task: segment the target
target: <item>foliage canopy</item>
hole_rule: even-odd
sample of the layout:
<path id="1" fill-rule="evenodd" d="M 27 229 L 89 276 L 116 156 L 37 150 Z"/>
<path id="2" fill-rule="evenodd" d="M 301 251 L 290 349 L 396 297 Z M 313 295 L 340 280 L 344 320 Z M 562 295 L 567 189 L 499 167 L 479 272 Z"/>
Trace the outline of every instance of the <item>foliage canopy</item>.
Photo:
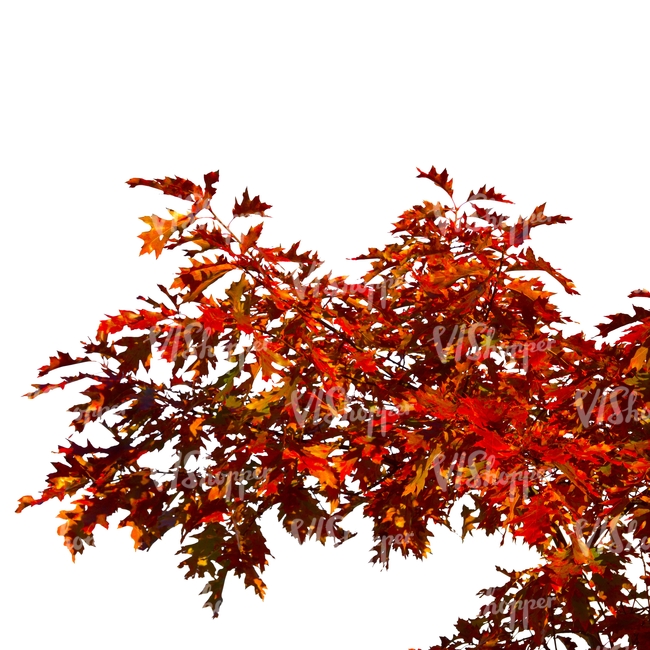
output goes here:
<path id="1" fill-rule="evenodd" d="M 370 264 L 361 284 L 328 274 L 314 278 L 322 263 L 316 253 L 260 245 L 263 221 L 247 227 L 250 217 L 266 217 L 271 206 L 245 191 L 228 224 L 211 207 L 219 172 L 205 174 L 203 186 L 180 178 L 130 179 L 129 186 L 146 185 L 189 203 L 186 212 L 169 211 L 169 219 L 146 215 L 141 254 L 181 248 L 188 260 L 169 287 L 158 285 L 162 298 L 139 297 L 145 306 L 104 319 L 79 358 L 59 351 L 39 372 L 39 377 L 63 372 L 50 383 L 36 384 L 30 398 L 81 380 L 89 383 L 82 393 L 88 400 L 72 407 L 74 432 L 58 450 L 60 456 L 40 497 L 22 496 L 18 510 L 56 498 L 72 498 L 58 531 L 74 558 L 92 539 L 93 530 L 117 512 L 125 513 L 118 526 L 130 526 L 136 549 L 147 549 L 173 527 L 181 526 L 185 576 L 206 578 L 207 604 L 217 617 L 226 575 L 233 572 L 264 597 L 263 573 L 270 552 L 259 524 L 262 513 L 277 506 L 278 519 L 295 538 L 343 543 L 350 535 L 339 523 L 359 506 L 374 525 L 373 561 L 388 566 L 390 551 L 425 558 L 434 523 L 450 527 L 450 510 L 462 500 L 462 537 L 477 530 L 520 538 L 542 555 L 542 563 L 522 572 L 500 569 L 507 581 L 482 592 L 491 601 L 471 620 L 458 620 L 454 639 L 443 638 L 431 648 L 538 648 L 554 640 L 573 650 L 579 636 L 593 648 L 625 638 L 636 645 L 650 639 L 648 577 L 644 561 L 650 520 L 648 399 L 650 395 L 650 311 L 635 305 L 634 313 L 609 316 L 598 341 L 561 333 L 569 319 L 560 314 L 539 274 L 549 275 L 571 294 L 577 293 L 573 284 L 527 245 L 533 228 L 564 223 L 569 217 L 545 215 L 545 204 L 513 223 L 490 206 L 511 202 L 486 185 L 457 204 L 450 176 L 433 168 L 420 174 L 445 192 L 444 203 L 425 202 L 402 214 L 393 227 L 394 242 L 355 258 Z M 112 434 L 113 444 L 96 447 L 84 437 L 85 426 L 97 420 Z M 628 574 L 635 562 L 643 564 L 641 579 L 633 582 Z M 165 371 L 167 380 L 154 382 L 152 370 Z M 650 291 L 637 290 L 630 298 L 650 298 Z"/>

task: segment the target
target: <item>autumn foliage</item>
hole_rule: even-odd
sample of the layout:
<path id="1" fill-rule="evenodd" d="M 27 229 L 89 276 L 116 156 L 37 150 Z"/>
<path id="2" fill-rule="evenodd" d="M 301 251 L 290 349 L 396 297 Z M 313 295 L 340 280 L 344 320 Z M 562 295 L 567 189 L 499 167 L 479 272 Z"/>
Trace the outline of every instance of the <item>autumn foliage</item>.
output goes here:
<path id="1" fill-rule="evenodd" d="M 472 620 L 458 620 L 454 639 L 443 638 L 431 648 L 478 648 L 597 647 L 623 640 L 642 648 L 650 639 L 649 578 L 644 563 L 650 524 L 650 494 L 646 479 L 650 464 L 650 423 L 645 406 L 650 398 L 650 311 L 634 305 L 634 313 L 609 316 L 597 341 L 561 333 L 569 319 L 558 312 L 541 277 L 551 278 L 568 293 L 577 293 L 573 284 L 528 246 L 534 228 L 562 225 L 569 217 L 546 215 L 543 204 L 527 219 L 506 218 L 490 206 L 511 203 L 486 185 L 459 202 L 448 174 L 432 169 L 419 175 L 433 182 L 443 203 L 426 202 L 403 213 L 393 226 L 394 243 L 356 257 L 369 265 L 362 282 L 316 273 L 322 264 L 316 253 L 260 244 L 264 220 L 271 206 L 245 192 L 226 220 L 211 207 L 219 172 L 205 174 L 203 186 L 178 178 L 128 180 L 130 186 L 145 185 L 188 202 L 188 210 L 144 217 L 142 255 L 180 248 L 188 259 L 169 287 L 159 285 L 160 297 L 140 297 L 143 307 L 106 318 L 79 358 L 59 351 L 38 373 L 52 383 L 35 384 L 31 397 L 83 381 L 85 401 L 72 407 L 74 432 L 58 450 L 60 456 L 40 497 L 22 496 L 18 510 L 52 499 L 72 498 L 59 531 L 74 558 L 113 513 L 122 517 L 118 525 L 131 527 L 135 548 L 146 550 L 173 527 L 181 527 L 185 575 L 206 579 L 207 604 L 217 617 L 225 579 L 231 572 L 264 597 L 263 574 L 270 553 L 258 521 L 272 507 L 286 530 L 299 540 L 343 543 L 351 534 L 341 527 L 347 514 L 360 507 L 374 525 L 372 561 L 388 566 L 391 551 L 424 558 L 437 525 L 450 526 L 450 510 L 462 506 L 462 537 L 476 530 L 522 539 L 540 553 L 543 562 L 524 571 L 504 571 L 502 583 L 485 589 L 486 605 Z M 85 427 L 97 420 L 112 434 L 113 445 L 96 447 L 83 436 Z M 640 289 L 629 296 L 647 300 L 650 292 Z"/>

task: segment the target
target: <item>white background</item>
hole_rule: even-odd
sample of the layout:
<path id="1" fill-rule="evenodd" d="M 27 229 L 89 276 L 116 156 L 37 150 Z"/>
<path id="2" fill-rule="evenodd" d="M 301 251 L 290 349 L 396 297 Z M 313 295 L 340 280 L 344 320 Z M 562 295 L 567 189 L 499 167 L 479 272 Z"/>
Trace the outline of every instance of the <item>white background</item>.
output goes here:
<path id="1" fill-rule="evenodd" d="M 339 548 L 297 544 L 270 515 L 263 522 L 274 558 L 264 575 L 269 589 L 265 602 L 230 577 L 218 621 L 203 607 L 202 582 L 182 579 L 174 531 L 148 553 L 134 552 L 128 529 L 98 530 L 96 544 L 73 564 L 57 533 L 59 502 L 13 514 L 19 497 L 42 490 L 57 445 L 66 442 L 76 394 L 68 389 L 30 400 L 21 398 L 55 349 L 76 353 L 79 341 L 94 334 L 100 318 L 137 305 L 136 295 L 153 295 L 158 281 L 169 285 L 178 257 L 139 256 L 142 214 L 163 214 L 170 201 L 150 188 L 128 189 L 127 178 L 177 175 L 200 181 L 204 172 L 222 171 L 215 206 L 225 215 L 246 186 L 272 206 L 261 243 L 289 245 L 296 240 L 319 252 L 334 270 L 353 274 L 362 267 L 345 259 L 390 241 L 391 223 L 413 204 L 441 198 L 431 181 L 416 178 L 416 168 L 447 167 L 461 195 L 486 183 L 507 195 L 525 217 L 546 200 L 548 214 L 571 215 L 573 223 L 534 230 L 533 248 L 577 283 L 580 297 L 557 296 L 557 303 L 591 335 L 603 316 L 630 309 L 629 291 L 649 287 L 650 216 L 645 196 L 649 178 L 648 11 L 647 3 L 571 3 L 169 2 L 5 2 L 0 12 L 1 87 L 2 329 L 2 632 L 5 647 L 62 649 L 84 644 L 96 648 L 323 648 L 424 649 L 452 630 L 456 618 L 478 612 L 477 589 L 501 582 L 493 564 L 522 569 L 531 563 L 524 549 L 479 537 L 465 542 L 442 530 L 432 539 L 432 554 L 425 562 L 393 560 L 388 573 L 368 564 L 371 534 L 367 523 L 355 522 L 359 535 Z"/>

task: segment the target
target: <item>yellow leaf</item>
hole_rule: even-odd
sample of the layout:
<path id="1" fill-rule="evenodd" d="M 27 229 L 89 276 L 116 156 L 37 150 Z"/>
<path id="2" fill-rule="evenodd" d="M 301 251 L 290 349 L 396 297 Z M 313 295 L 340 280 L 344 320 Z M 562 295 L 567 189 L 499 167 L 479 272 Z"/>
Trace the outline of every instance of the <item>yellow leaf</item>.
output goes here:
<path id="1" fill-rule="evenodd" d="M 439 447 L 432 451 L 428 457 L 423 457 L 415 464 L 416 470 L 416 476 L 406 487 L 403 493 L 404 496 L 412 493 L 416 495 L 423 489 L 433 458 L 439 453 L 440 449 Z"/>
<path id="2" fill-rule="evenodd" d="M 288 397 L 300 379 L 297 377 L 294 383 L 287 381 L 278 389 L 272 389 L 271 391 L 264 393 L 259 397 L 252 400 L 246 405 L 246 408 L 262 413 L 268 409 L 270 403 L 274 401 L 279 400 L 284 397 Z"/>
<path id="3" fill-rule="evenodd" d="M 630 362 L 629 366 L 626 371 L 628 371 L 632 369 L 639 370 L 645 365 L 648 348 L 641 346 L 636 352 L 634 356 Z"/>
<path id="4" fill-rule="evenodd" d="M 325 485 L 335 489 L 339 487 L 337 482 L 336 477 L 332 471 L 327 468 L 321 469 L 323 470 L 310 469 L 310 473 L 318 479 L 321 485 Z"/>
<path id="5" fill-rule="evenodd" d="M 190 427 L 190 431 L 193 435 L 194 437 L 198 437 L 200 433 L 201 429 L 201 424 L 205 419 L 205 417 L 200 417 L 194 420 L 194 421 Z"/>
<path id="6" fill-rule="evenodd" d="M 315 445 L 305 446 L 304 451 L 313 456 L 324 459 L 328 457 L 335 445 L 321 444 L 317 444 Z"/>
<path id="7" fill-rule="evenodd" d="M 154 252 L 158 258 L 169 238 L 178 230 L 181 231 L 191 223 L 192 217 L 190 214 L 182 214 L 168 208 L 168 210 L 173 218 L 169 220 L 160 218 L 156 215 L 146 216 L 139 218 L 150 226 L 150 230 L 143 232 L 139 237 L 144 241 L 140 254 L 141 255 Z"/>
<path id="8" fill-rule="evenodd" d="M 583 539 L 579 538 L 575 534 L 572 538 L 572 544 L 573 556 L 577 564 L 584 564 L 588 563 L 591 559 L 591 553 L 589 548 L 586 544 Z"/>
<path id="9" fill-rule="evenodd" d="M 140 545 L 140 539 L 143 534 L 143 530 L 139 529 L 133 522 L 129 522 L 126 524 L 132 527 L 131 537 L 134 541 L 134 547 L 137 551 Z"/>

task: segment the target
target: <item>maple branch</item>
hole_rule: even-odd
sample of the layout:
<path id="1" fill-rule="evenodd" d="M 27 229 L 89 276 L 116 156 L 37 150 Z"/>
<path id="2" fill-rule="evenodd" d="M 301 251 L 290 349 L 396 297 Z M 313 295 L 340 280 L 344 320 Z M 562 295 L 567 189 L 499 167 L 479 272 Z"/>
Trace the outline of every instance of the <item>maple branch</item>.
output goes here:
<path id="1" fill-rule="evenodd" d="M 213 216 L 216 221 L 228 232 L 232 239 L 233 239 L 241 246 L 241 241 L 233 232 L 229 227 L 229 226 L 222 222 L 214 212 L 209 205 L 208 210 Z M 232 224 L 232 218 L 230 222 Z"/>
<path id="2" fill-rule="evenodd" d="M 648 600 L 648 616 L 650 619 L 650 590 L 648 587 L 648 582 L 644 580 L 645 588 L 646 599 Z M 643 553 L 641 551 L 640 555 L 644 572 L 644 578 L 648 579 L 648 573 Z M 636 597 L 635 600 L 636 602 Z"/>
<path id="3" fill-rule="evenodd" d="M 504 242 L 504 246 L 502 252 L 494 282 L 490 298 L 484 315 L 482 319 L 486 323 L 492 307 L 493 303 L 496 293 L 499 279 L 507 247 Z M 489 275 L 488 278 L 489 281 Z M 487 285 L 487 279 L 486 282 Z"/>
<path id="4" fill-rule="evenodd" d="M 325 327 L 351 346 L 358 351 L 363 352 L 363 348 L 359 346 L 345 334 L 336 329 L 329 323 L 320 317 L 316 317 L 315 320 L 321 323 Z M 389 375 L 382 367 L 377 369 L 384 375 L 386 379 L 393 379 L 393 376 Z M 399 364 L 388 357 L 381 357 L 385 360 L 390 362 L 399 367 Z M 407 380 L 406 385 L 413 390 L 419 390 Z M 300 310 L 296 306 L 297 311 Z M 304 316 L 304 312 L 302 312 Z"/>

